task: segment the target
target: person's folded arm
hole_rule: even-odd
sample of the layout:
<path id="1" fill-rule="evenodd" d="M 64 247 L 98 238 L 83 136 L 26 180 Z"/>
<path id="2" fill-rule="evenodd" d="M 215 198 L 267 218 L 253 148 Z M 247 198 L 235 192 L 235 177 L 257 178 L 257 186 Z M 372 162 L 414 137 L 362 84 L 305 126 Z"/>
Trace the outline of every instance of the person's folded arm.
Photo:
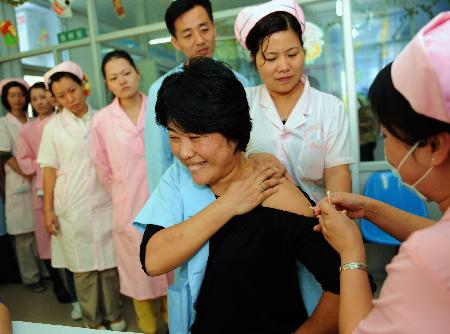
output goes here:
<path id="1" fill-rule="evenodd" d="M 151 276 L 157 276 L 171 271 L 186 261 L 200 249 L 218 229 L 224 225 L 233 215 L 231 207 L 225 203 L 219 198 L 203 210 L 196 215 L 187 220 L 173 226 L 158 230 L 148 241 L 146 248 L 145 266 L 147 273 Z"/>
<path id="2" fill-rule="evenodd" d="M 144 261 L 145 271 L 151 276 L 157 276 L 171 271 L 185 262 L 201 248 L 210 238 L 217 231 L 234 216 L 248 212 L 259 204 L 266 198 L 276 192 L 276 187 L 281 181 L 277 178 L 270 178 L 277 173 L 275 168 L 266 166 L 256 170 L 246 178 L 235 182 L 230 185 L 225 193 L 207 207 L 187 220 L 160 230 L 152 235 L 145 246 L 145 259 L 140 260 Z M 180 199 L 179 188 L 173 187 L 172 192 L 160 188 L 170 186 L 162 181 L 157 192 L 151 196 L 150 201 L 153 201 L 153 207 L 157 207 L 156 201 L 164 202 L 157 195 L 164 191 Z M 161 226 L 155 218 L 151 225 Z M 261 192 L 261 186 L 265 191 Z"/>

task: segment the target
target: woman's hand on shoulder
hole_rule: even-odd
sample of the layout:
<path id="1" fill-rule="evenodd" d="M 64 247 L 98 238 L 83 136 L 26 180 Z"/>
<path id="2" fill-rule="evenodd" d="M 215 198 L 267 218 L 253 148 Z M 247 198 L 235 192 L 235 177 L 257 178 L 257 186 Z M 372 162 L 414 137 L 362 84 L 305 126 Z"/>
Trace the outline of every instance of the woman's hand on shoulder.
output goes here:
<path id="1" fill-rule="evenodd" d="M 287 178 L 290 182 L 294 183 L 293 179 L 287 171 L 285 167 L 276 156 L 270 153 L 259 152 L 255 153 L 253 153 L 249 154 L 248 158 L 253 161 L 257 168 L 258 167 L 263 166 L 269 164 L 270 164 L 279 170 L 279 177 L 283 176 Z"/>
<path id="2" fill-rule="evenodd" d="M 268 198 L 263 202 L 263 206 L 277 209 L 294 213 L 305 216 L 312 217 L 314 216 L 314 212 L 308 200 L 301 192 L 296 185 L 292 183 L 285 178 L 282 178 L 282 183 L 278 187 L 279 189 L 276 194 Z"/>
<path id="3" fill-rule="evenodd" d="M 249 212 L 266 199 L 276 193 L 281 182 L 280 174 L 278 169 L 269 164 L 264 164 L 256 167 L 243 179 L 233 182 L 219 199 L 222 203 L 226 203 L 234 214 L 235 215 L 240 215 Z"/>

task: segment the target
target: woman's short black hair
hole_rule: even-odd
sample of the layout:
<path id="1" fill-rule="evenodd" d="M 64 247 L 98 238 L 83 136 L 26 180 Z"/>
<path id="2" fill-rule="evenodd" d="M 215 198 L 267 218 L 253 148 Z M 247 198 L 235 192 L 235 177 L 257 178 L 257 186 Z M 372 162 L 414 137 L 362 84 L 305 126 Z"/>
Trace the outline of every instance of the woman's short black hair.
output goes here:
<path id="1" fill-rule="evenodd" d="M 300 23 L 292 14 L 282 11 L 278 11 L 267 15 L 257 22 L 255 26 L 250 31 L 246 40 L 246 45 L 252 56 L 255 62 L 256 56 L 264 41 L 269 38 L 271 35 L 280 31 L 285 31 L 291 29 L 296 33 L 303 48 L 302 29 Z M 262 56 L 264 57 L 264 52 L 262 52 Z"/>
<path id="2" fill-rule="evenodd" d="M 25 102 L 22 111 L 25 112 L 27 111 L 29 102 L 29 96 L 27 88 L 22 84 L 16 81 L 12 81 L 3 86 L 1 94 L 1 100 L 3 105 L 8 112 L 12 111 L 11 110 L 11 107 L 7 99 L 7 95 L 9 91 L 9 89 L 15 87 L 19 87 L 21 90 L 25 98 Z"/>
<path id="3" fill-rule="evenodd" d="M 53 90 L 52 89 L 53 83 L 58 81 L 65 77 L 72 79 L 74 81 L 81 86 L 83 85 L 82 81 L 79 77 L 74 74 L 69 72 L 61 71 L 62 72 L 57 72 L 53 74 L 50 76 L 48 84 L 50 92 L 53 94 Z"/>
<path id="4" fill-rule="evenodd" d="M 203 7 L 206 11 L 212 23 L 213 23 L 213 18 L 211 2 L 208 0 L 176 0 L 171 2 L 171 3 L 167 9 L 165 15 L 165 20 L 166 26 L 168 30 L 172 36 L 176 37 L 175 25 L 175 21 L 184 14 L 195 7 L 195 6 L 199 6 Z"/>
<path id="5" fill-rule="evenodd" d="M 45 82 L 36 82 L 29 88 L 28 93 L 30 97 L 30 103 L 31 101 L 31 91 L 34 89 L 43 89 L 45 93 L 46 89 L 46 87 L 44 83 Z M 31 105 L 33 114 L 34 117 L 38 116 L 37 112 L 36 112 L 31 103 Z"/>
<path id="6" fill-rule="evenodd" d="M 165 78 L 158 93 L 156 104 L 156 122 L 160 125 L 166 127 L 171 123 L 188 133 L 201 134 L 219 133 L 228 140 L 237 142 L 236 152 L 245 150 L 250 137 L 251 123 L 248 104 L 244 88 L 231 69 L 224 63 L 207 58 L 200 57 L 191 59 L 181 72 L 175 73 Z"/>
<path id="7" fill-rule="evenodd" d="M 408 145 L 414 145 L 417 141 L 423 145 L 430 136 L 445 132 L 450 133 L 450 124 L 422 115 L 414 111 L 409 103 L 399 91 L 394 87 L 391 74 L 391 70 L 392 62 L 381 70 L 376 77 L 369 90 L 369 99 L 375 115 L 384 127 L 397 138 Z"/>
<path id="8" fill-rule="evenodd" d="M 106 65 L 110 60 L 120 58 L 125 59 L 137 72 L 138 70 L 133 59 L 132 58 L 129 53 L 123 50 L 113 50 L 105 55 L 102 61 L 101 67 L 103 76 L 106 79 L 105 68 Z"/>

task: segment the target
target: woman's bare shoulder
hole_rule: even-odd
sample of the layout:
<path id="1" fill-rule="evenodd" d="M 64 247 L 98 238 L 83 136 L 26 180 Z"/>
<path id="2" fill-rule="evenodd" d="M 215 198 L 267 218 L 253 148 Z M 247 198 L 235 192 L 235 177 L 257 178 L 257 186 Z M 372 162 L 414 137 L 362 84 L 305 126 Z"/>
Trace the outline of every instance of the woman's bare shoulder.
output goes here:
<path id="1" fill-rule="evenodd" d="M 309 208 L 311 206 L 308 200 L 301 192 L 296 185 L 292 183 L 285 178 L 283 178 L 282 183 L 278 187 L 278 191 L 263 201 L 262 206 L 268 207 L 290 212 L 301 215 L 310 217 L 314 217 L 313 210 Z"/>

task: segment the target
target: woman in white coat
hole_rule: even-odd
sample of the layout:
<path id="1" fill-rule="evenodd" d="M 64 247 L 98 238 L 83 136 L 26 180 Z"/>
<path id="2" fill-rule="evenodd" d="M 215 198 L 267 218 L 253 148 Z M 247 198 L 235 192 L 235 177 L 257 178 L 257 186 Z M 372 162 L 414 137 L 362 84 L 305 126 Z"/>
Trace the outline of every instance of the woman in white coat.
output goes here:
<path id="1" fill-rule="evenodd" d="M 247 148 L 247 154 L 254 152 L 268 152 L 274 154 L 284 165 L 296 184 L 316 203 L 326 195 L 326 190 L 335 191 L 351 191 L 351 177 L 349 165 L 353 160 L 350 148 L 349 127 L 346 113 L 342 102 L 335 97 L 317 90 L 310 86 L 307 76 L 303 74 L 305 55 L 303 47 L 303 33 L 305 29 L 305 18 L 302 10 L 295 0 L 274 0 L 263 4 L 244 8 L 239 14 L 235 23 L 235 31 L 236 37 L 243 47 L 248 50 L 263 84 L 255 87 L 246 88 L 253 125 L 250 141 Z M 304 302 L 310 314 L 322 293 L 310 274 L 301 268 L 299 272 Z"/>
<path id="2" fill-rule="evenodd" d="M 8 113 L 0 119 L 0 151 L 10 155 L 5 164 L 6 183 L 5 186 L 5 209 L 8 234 L 13 235 L 15 240 L 16 253 L 22 281 L 30 289 L 35 292 L 41 292 L 45 290 L 45 286 L 40 281 L 39 266 L 37 256 L 36 242 L 34 234 L 34 228 L 31 183 L 31 177 L 25 174 L 19 165 L 16 158 L 17 144 L 20 129 L 28 122 L 27 109 L 29 100 L 28 93 L 28 84 L 22 79 L 15 78 L 13 79 L 5 79 L 0 82 L 1 100 Z"/>
<path id="3" fill-rule="evenodd" d="M 32 177 L 33 208 L 35 233 L 39 258 L 44 262 L 53 284 L 53 290 L 58 300 L 63 303 L 68 303 L 73 301 L 65 288 L 58 271 L 51 266 L 50 256 L 50 235 L 46 232 L 44 224 L 44 217 L 42 201 L 42 172 L 36 161 L 42 133 L 44 127 L 53 115 L 54 110 L 47 98 L 45 86 L 43 82 L 37 82 L 28 90 L 33 113 L 37 116 L 21 127 L 17 144 L 17 154 L 16 159 L 24 174 Z"/>
<path id="4" fill-rule="evenodd" d="M 72 62 L 65 62 L 58 65 L 45 74 L 44 79 L 49 89 L 63 108 L 62 112 L 54 116 L 47 124 L 44 130 L 38 156 L 38 162 L 44 170 L 44 216 L 46 228 L 52 235 L 51 245 L 52 257 L 52 266 L 58 268 L 66 268 L 73 272 L 76 291 L 81 308 L 83 321 L 88 328 L 104 328 L 102 323 L 107 322 L 113 330 L 125 330 L 126 324 L 120 314 L 118 276 L 115 262 L 111 228 L 112 210 L 110 197 L 97 178 L 92 159 L 92 146 L 90 142 L 90 129 L 94 110 L 87 104 L 83 73 L 80 67 Z"/>

